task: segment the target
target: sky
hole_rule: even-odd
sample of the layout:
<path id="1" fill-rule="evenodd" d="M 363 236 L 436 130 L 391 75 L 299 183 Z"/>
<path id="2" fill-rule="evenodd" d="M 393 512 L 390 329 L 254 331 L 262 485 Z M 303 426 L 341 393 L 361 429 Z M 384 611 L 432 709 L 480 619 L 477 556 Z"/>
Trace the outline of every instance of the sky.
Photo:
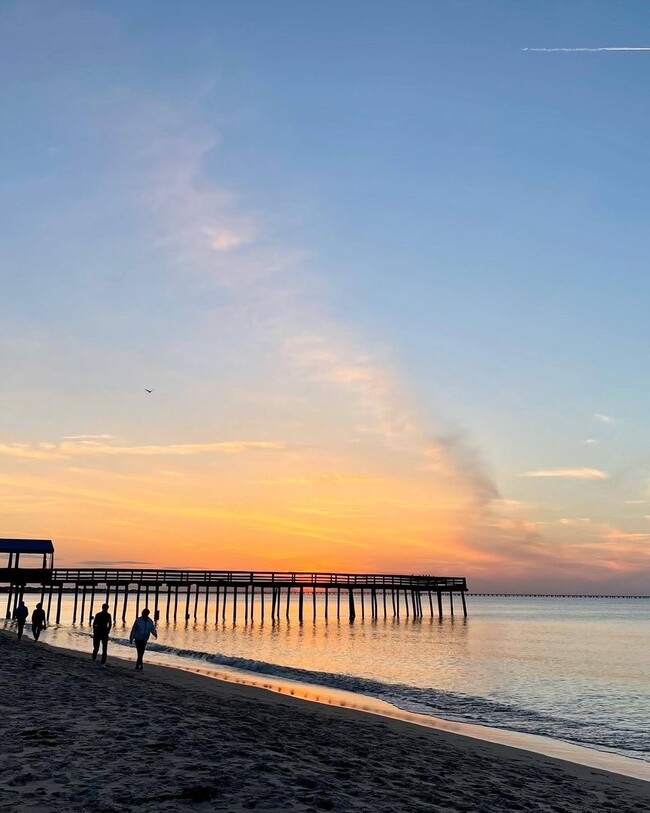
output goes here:
<path id="1" fill-rule="evenodd" d="M 650 395 L 648 380 L 648 154 L 650 51 L 534 51 L 525 49 L 650 46 L 650 6 L 641 2 L 439 2 L 430 0 L 306 3 L 295 0 L 0 3 L 0 50 L 3 172 L 0 181 L 0 536 L 53 538 L 58 564 L 423 573 L 467 576 L 471 590 L 648 593 L 650 578 Z"/>

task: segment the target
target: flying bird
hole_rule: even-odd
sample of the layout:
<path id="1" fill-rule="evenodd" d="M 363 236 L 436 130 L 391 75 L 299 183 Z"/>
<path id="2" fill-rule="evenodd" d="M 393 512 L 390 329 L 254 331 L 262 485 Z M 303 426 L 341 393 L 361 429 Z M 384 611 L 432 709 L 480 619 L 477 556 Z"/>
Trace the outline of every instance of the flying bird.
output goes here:
<path id="1" fill-rule="evenodd" d="M 154 389 L 149 389 L 145 388 L 145 393 L 146 391 L 149 395 L 150 394 L 154 391 L 155 391 L 155 387 Z"/>

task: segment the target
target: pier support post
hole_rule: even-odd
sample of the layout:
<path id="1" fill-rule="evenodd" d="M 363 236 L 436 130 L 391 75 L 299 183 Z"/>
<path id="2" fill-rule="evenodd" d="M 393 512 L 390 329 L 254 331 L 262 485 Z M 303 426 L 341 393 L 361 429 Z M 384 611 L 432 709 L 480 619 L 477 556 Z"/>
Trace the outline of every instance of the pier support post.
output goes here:
<path id="1" fill-rule="evenodd" d="M 221 584 L 217 583 L 216 591 L 215 612 L 215 625 L 218 624 L 219 618 L 220 599 L 221 593 Z"/>
<path id="2" fill-rule="evenodd" d="M 328 610 L 329 592 L 329 588 L 325 587 L 325 608 L 324 612 L 325 614 L 325 619 L 327 622 L 328 618 Z"/>
<path id="3" fill-rule="evenodd" d="M 113 611 L 113 624 L 116 624 L 117 618 L 118 607 L 119 591 L 119 583 L 116 579 L 114 592 Z"/>
<path id="4" fill-rule="evenodd" d="M 192 584 L 188 583 L 186 593 L 186 597 L 184 619 L 185 623 L 189 622 L 190 617 L 189 606 L 190 608 L 191 589 L 191 585 Z"/>
<path id="5" fill-rule="evenodd" d="M 439 619 L 443 619 L 443 613 L 442 596 L 441 591 L 437 591 L 438 614 Z"/>
<path id="6" fill-rule="evenodd" d="M 287 586 L 286 606 L 286 610 L 285 615 L 287 622 L 290 618 L 290 604 L 291 590 L 291 586 Z"/>
<path id="7" fill-rule="evenodd" d="M 79 584 L 75 583 L 74 597 L 73 612 L 73 619 L 71 623 L 76 624 L 77 617 L 78 599 L 78 585 Z"/>
<path id="8" fill-rule="evenodd" d="M 341 595 L 341 591 L 340 587 L 337 587 L 337 620 L 340 620 L 340 609 Z"/>
<path id="9" fill-rule="evenodd" d="M 174 605 L 173 620 L 175 624 L 177 621 L 178 606 L 179 596 L 179 585 L 175 585 Z"/>
<path id="10" fill-rule="evenodd" d="M 167 587 L 166 610 L 165 614 L 166 622 L 169 625 L 170 616 L 171 594 L 171 584 L 167 583 Z"/>
<path id="11" fill-rule="evenodd" d="M 250 617 L 251 623 L 253 622 L 254 618 L 254 609 L 255 589 L 254 584 L 251 584 L 250 610 Z"/>
<path id="12" fill-rule="evenodd" d="M 264 586 L 261 586 L 260 590 L 261 612 L 261 621 L 263 622 L 265 618 L 265 590 Z"/>
<path id="13" fill-rule="evenodd" d="M 206 583 L 205 594 L 204 619 L 204 624 L 207 624 L 208 619 L 209 605 L 209 595 L 210 587 L 209 582 L 207 585 Z"/>
<path id="14" fill-rule="evenodd" d="M 355 605 L 353 588 L 351 586 L 348 590 L 349 596 L 349 620 L 354 621 L 356 617 Z"/>
<path id="15" fill-rule="evenodd" d="M 224 583 L 224 593 L 223 597 L 222 616 L 222 623 L 225 623 L 226 616 L 227 598 L 227 593 L 228 587 L 227 583 Z"/>
<path id="16" fill-rule="evenodd" d="M 49 623 L 53 591 L 53 583 L 51 582 L 49 586 L 48 597 L 47 609 L 46 618 L 47 622 Z"/>
<path id="17" fill-rule="evenodd" d="M 82 592 L 82 597 L 80 617 L 80 622 L 82 626 L 84 624 L 85 608 L 86 599 L 87 587 L 84 584 Z"/>
<path id="18" fill-rule="evenodd" d="M 312 593 L 313 613 L 313 621 L 316 621 L 316 587 L 315 584 L 312 588 Z"/>
<path id="19" fill-rule="evenodd" d="M 63 584 L 60 584 L 58 590 L 57 604 L 56 617 L 56 624 L 60 624 L 61 614 L 61 609 L 63 590 Z"/>
<path id="20" fill-rule="evenodd" d="M 93 610 L 96 586 L 93 582 L 91 589 L 91 593 L 89 609 L 89 624 L 93 618 Z"/>
<path id="21" fill-rule="evenodd" d="M 11 619 L 12 613 L 11 605 L 13 593 L 13 586 L 11 583 L 8 588 L 8 596 L 6 614 L 6 619 Z"/>
<path id="22" fill-rule="evenodd" d="M 461 595 L 464 618 L 467 618 L 468 613 L 467 612 L 467 607 L 466 603 L 465 592 L 463 591 L 462 590 Z"/>
<path id="23" fill-rule="evenodd" d="M 244 585 L 245 593 L 245 624 L 248 624 L 249 604 L 248 585 Z"/>
<path id="24" fill-rule="evenodd" d="M 235 624 L 237 619 L 237 602 L 238 586 L 235 584 L 233 587 L 233 624 Z"/>
<path id="25" fill-rule="evenodd" d="M 128 600 L 129 588 L 129 584 L 127 583 L 124 588 L 124 596 L 122 614 L 122 623 L 126 623 L 127 604 Z"/>
<path id="26" fill-rule="evenodd" d="M 304 592 L 304 588 L 300 585 L 299 592 L 299 622 L 302 623 L 303 621 L 303 612 Z"/>
<path id="27" fill-rule="evenodd" d="M 193 613 L 193 618 L 195 622 L 197 621 L 198 609 L 198 605 L 200 589 L 200 585 L 197 583 L 195 586 L 194 608 Z"/>
<path id="28" fill-rule="evenodd" d="M 450 613 L 450 614 L 453 619 L 454 615 L 453 592 L 450 589 L 449 593 Z"/>

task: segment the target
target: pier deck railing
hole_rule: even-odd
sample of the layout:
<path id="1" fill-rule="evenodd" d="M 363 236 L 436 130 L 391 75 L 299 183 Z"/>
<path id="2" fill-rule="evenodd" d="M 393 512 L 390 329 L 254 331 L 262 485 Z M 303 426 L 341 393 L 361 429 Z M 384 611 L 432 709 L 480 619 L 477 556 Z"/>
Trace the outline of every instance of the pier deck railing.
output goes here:
<path id="1" fill-rule="evenodd" d="M 462 591 L 467 589 L 465 577 L 443 577 L 430 575 L 377 574 L 330 573 L 322 572 L 230 571 L 176 569 L 53 569 L 52 580 L 55 584 L 147 584 L 240 585 L 259 585 L 285 587 L 289 586 L 349 588 L 375 587 L 400 588 L 426 590 L 449 590 Z"/>

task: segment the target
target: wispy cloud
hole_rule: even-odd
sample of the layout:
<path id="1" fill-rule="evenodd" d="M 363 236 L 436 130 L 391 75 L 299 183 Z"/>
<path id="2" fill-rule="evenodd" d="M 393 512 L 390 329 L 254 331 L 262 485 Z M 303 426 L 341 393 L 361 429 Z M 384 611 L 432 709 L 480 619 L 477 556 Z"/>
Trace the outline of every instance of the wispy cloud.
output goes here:
<path id="1" fill-rule="evenodd" d="M 227 441 L 204 443 L 156 445 L 136 445 L 132 446 L 116 445 L 87 440 L 70 441 L 58 444 L 44 443 L 32 445 L 26 444 L 0 444 L 0 455 L 12 457 L 43 460 L 66 457 L 137 456 L 186 456 L 211 453 L 228 454 L 238 454 L 257 451 L 267 452 L 282 451 L 288 448 L 286 443 L 271 441 Z"/>
<path id="2" fill-rule="evenodd" d="M 576 468 L 574 469 L 561 469 L 539 470 L 527 472 L 520 475 L 524 477 L 545 478 L 559 478 L 582 479 L 594 479 L 603 480 L 608 479 L 609 475 L 602 470 L 590 468 Z"/>
<path id="3" fill-rule="evenodd" d="M 79 435 L 72 435 L 64 436 L 63 440 L 68 440 L 72 441 L 77 440 L 112 440 L 115 436 L 111 434 L 81 434 Z"/>
<path id="4" fill-rule="evenodd" d="M 545 47 L 534 47 L 522 48 L 522 51 L 541 52 L 600 52 L 623 51 L 650 51 L 650 46 L 605 46 L 601 47 L 555 47 L 551 48 Z"/>
<path id="5" fill-rule="evenodd" d="M 305 485 L 324 484 L 343 485 L 350 484 L 354 485 L 361 484 L 373 484 L 382 482 L 382 479 L 378 477 L 357 475 L 348 475 L 332 473 L 324 473 L 311 476 L 300 476 L 258 480 L 254 481 L 255 484 L 272 485 Z"/>
<path id="6" fill-rule="evenodd" d="M 609 424 L 614 423 L 614 418 L 608 415 L 600 413 L 593 414 L 594 419 L 602 423 Z"/>
<path id="7" fill-rule="evenodd" d="M 591 438 L 584 440 L 584 445 L 591 445 L 596 444 L 599 442 L 595 439 Z"/>

